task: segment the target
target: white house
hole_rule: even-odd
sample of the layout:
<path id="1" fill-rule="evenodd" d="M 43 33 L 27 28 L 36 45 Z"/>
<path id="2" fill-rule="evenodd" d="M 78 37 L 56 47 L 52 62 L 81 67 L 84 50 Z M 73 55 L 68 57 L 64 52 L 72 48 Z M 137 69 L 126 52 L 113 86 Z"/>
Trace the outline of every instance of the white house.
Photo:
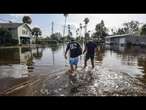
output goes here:
<path id="1" fill-rule="evenodd" d="M 105 39 L 105 43 L 108 44 L 120 44 L 121 45 L 126 43 L 126 38 L 130 35 L 128 34 L 125 34 L 121 35 L 107 36 Z"/>
<path id="2" fill-rule="evenodd" d="M 106 44 L 110 44 L 125 45 L 129 44 L 136 45 L 146 45 L 146 36 L 138 36 L 134 34 L 125 34 L 121 35 L 108 36 L 105 38 L 105 42 Z"/>
<path id="3" fill-rule="evenodd" d="M 0 28 L 5 28 L 9 30 L 12 34 L 12 38 L 19 41 L 17 42 L 20 44 L 28 44 L 32 42 L 32 37 L 31 28 L 25 23 L 0 23 Z"/>

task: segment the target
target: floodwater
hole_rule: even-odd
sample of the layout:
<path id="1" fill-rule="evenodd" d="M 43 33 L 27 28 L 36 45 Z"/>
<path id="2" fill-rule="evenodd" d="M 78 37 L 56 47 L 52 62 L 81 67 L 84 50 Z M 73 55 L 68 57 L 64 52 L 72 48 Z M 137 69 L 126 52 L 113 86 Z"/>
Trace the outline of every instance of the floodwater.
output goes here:
<path id="1" fill-rule="evenodd" d="M 11 88 L 12 85 L 15 85 L 28 80 L 31 76 L 35 76 L 45 74 L 50 74 L 55 71 L 59 71 L 64 68 L 69 67 L 68 60 L 67 62 L 64 58 L 64 51 L 66 46 L 65 47 L 61 44 L 57 45 L 50 45 L 38 47 L 32 47 L 4 48 L 0 48 L 0 91 L 2 91 Z M 95 59 L 95 70 L 94 70 L 97 76 L 98 73 L 98 78 L 96 78 L 101 80 L 95 80 L 94 85 L 99 88 L 98 89 L 105 85 L 104 89 L 108 89 L 104 91 L 112 91 L 117 90 L 117 88 L 112 88 L 112 86 L 118 86 L 113 84 L 118 84 L 123 81 L 123 85 L 129 82 L 127 80 L 122 78 L 121 74 L 124 74 L 126 78 L 127 76 L 133 78 L 139 83 L 143 85 L 143 88 L 145 88 L 146 82 L 146 47 L 134 46 L 128 47 L 116 46 L 118 45 L 112 46 L 107 46 L 98 46 L 97 49 Z M 83 54 L 80 58 L 80 59 L 79 67 L 83 67 L 83 62 L 84 56 Z M 111 77 L 115 79 L 117 80 L 109 80 Z M 88 61 L 88 64 L 90 68 L 90 61 Z M 100 94 L 101 90 L 97 92 Z M 118 89 L 123 89 L 122 88 L 122 87 Z M 117 77 L 117 73 L 119 73 L 118 75 Z M 133 79 L 129 79 L 129 81 L 131 80 Z M 108 87 L 110 84 L 110 88 Z M 91 87 L 90 90 L 92 89 Z"/>

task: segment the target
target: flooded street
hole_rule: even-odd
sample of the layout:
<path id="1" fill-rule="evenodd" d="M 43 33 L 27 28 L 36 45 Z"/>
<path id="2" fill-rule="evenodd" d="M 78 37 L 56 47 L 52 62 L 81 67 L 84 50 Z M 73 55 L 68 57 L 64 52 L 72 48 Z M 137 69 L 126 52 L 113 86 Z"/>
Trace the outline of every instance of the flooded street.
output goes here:
<path id="1" fill-rule="evenodd" d="M 31 47 L 4 48 L 0 48 L 0 95 L 21 96 L 80 96 L 141 96 L 146 95 L 146 47 L 132 46 L 134 47 L 108 46 L 98 46 L 97 49 L 95 59 L 95 67 L 92 71 L 90 61 L 88 61 L 88 67 L 82 71 L 84 55 L 80 57 L 79 67 L 77 71 L 77 76 L 73 78 L 69 77 L 66 73 L 69 67 L 68 61 L 64 60 L 64 49 L 62 43 L 58 45 L 52 45 L 36 47 L 35 46 Z"/>

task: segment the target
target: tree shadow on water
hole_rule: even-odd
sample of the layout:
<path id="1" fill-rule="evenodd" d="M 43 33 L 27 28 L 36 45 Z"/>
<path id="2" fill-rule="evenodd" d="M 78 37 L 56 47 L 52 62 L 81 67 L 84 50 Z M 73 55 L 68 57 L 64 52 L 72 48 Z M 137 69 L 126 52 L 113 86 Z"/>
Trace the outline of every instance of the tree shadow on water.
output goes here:
<path id="1" fill-rule="evenodd" d="M 38 48 L 37 46 L 36 51 L 37 52 L 33 53 L 33 57 L 37 59 L 41 59 L 43 55 L 43 49 L 42 48 Z"/>

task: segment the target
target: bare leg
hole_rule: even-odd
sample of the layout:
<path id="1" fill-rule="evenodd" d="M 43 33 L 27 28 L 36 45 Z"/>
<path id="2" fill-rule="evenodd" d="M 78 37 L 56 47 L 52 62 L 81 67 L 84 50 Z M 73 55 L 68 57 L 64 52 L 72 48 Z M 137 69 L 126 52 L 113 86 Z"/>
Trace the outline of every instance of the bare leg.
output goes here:
<path id="1" fill-rule="evenodd" d="M 94 58 L 91 58 L 92 70 L 94 67 Z"/>
<path id="2" fill-rule="evenodd" d="M 75 65 L 75 72 L 77 69 L 77 65 Z"/>
<path id="3" fill-rule="evenodd" d="M 73 65 L 70 65 L 71 72 L 72 74 L 74 70 Z"/>
<path id="4" fill-rule="evenodd" d="M 84 68 L 86 68 L 88 59 L 89 59 L 86 54 L 84 65 Z"/>
<path id="5" fill-rule="evenodd" d="M 87 64 L 87 59 L 85 59 L 84 64 L 84 68 L 86 68 Z"/>
<path id="6" fill-rule="evenodd" d="M 76 75 L 74 71 L 78 70 L 77 69 L 77 65 L 75 65 L 75 68 L 71 75 L 74 76 Z"/>

